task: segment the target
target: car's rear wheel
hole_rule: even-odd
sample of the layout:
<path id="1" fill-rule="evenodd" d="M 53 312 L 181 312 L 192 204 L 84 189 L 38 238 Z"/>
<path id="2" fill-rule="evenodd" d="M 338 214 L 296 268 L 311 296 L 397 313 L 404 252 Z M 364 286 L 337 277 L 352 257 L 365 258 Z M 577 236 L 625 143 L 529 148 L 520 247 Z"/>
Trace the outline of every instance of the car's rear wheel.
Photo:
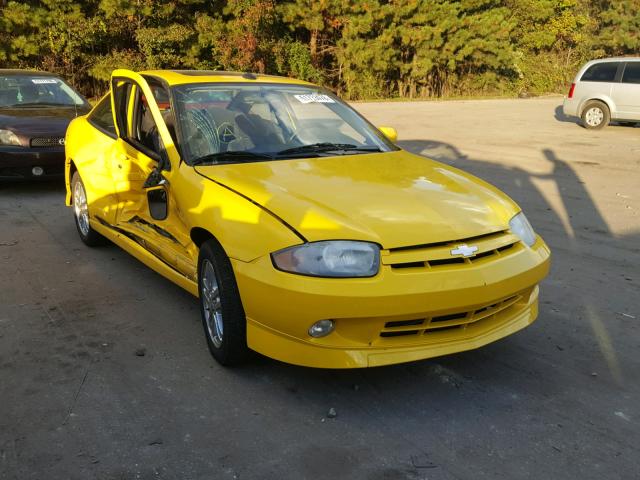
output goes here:
<path id="1" fill-rule="evenodd" d="M 87 245 L 92 247 L 105 244 L 106 239 L 92 228 L 89 221 L 89 214 L 87 197 L 85 187 L 79 174 L 77 171 L 73 174 L 71 183 L 72 197 L 72 201 L 75 223 L 81 240 Z"/>
<path id="2" fill-rule="evenodd" d="M 210 240 L 201 245 L 198 264 L 198 284 L 202 319 L 206 338 L 209 349 L 214 358 L 222 365 L 229 366 L 240 364 L 247 359 L 249 351 L 246 340 L 246 319 L 232 267 L 228 258 L 219 244 L 214 240 Z"/>
<path id="3" fill-rule="evenodd" d="M 588 101 L 583 110 L 581 118 L 586 129 L 601 129 L 608 125 L 610 121 L 610 113 L 608 107 L 602 102 L 593 100 L 595 101 Z"/>

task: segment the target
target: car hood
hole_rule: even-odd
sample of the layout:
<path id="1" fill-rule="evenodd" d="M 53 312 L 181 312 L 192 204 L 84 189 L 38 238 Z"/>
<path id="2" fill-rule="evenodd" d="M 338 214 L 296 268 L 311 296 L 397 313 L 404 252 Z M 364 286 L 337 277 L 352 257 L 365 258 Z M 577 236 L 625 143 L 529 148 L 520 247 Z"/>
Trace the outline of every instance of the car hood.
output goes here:
<path id="1" fill-rule="evenodd" d="M 507 229 L 510 218 L 519 210 L 516 204 L 496 188 L 466 173 L 432 160 L 403 151 L 395 152 L 286 160 L 227 165 L 195 166 L 198 173 L 249 198 L 282 219 L 309 241 L 333 239 L 354 239 L 376 242 L 384 248 L 394 248 L 463 239 Z"/>
<path id="2" fill-rule="evenodd" d="M 9 129 L 19 136 L 28 138 L 36 136 L 64 136 L 69 123 L 73 119 L 77 116 L 87 113 L 87 109 L 83 107 L 76 109 L 72 107 L 25 107 L 21 108 L 0 108 L 0 129 Z"/>

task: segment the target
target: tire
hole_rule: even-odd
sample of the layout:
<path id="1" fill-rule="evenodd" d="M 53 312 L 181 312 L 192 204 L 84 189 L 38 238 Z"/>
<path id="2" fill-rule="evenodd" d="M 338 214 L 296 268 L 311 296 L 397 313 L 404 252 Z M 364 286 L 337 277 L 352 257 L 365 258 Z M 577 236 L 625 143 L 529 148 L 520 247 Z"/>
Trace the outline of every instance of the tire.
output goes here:
<path id="1" fill-rule="evenodd" d="M 208 347 L 212 355 L 222 366 L 234 366 L 245 362 L 249 355 L 246 338 L 246 318 L 231 264 L 223 249 L 215 240 L 211 239 L 202 244 L 199 255 L 198 264 L 198 285 L 201 315 Z"/>
<path id="2" fill-rule="evenodd" d="M 597 130 L 606 127 L 610 122 L 610 114 L 608 106 L 601 101 L 594 100 L 588 101 L 583 109 L 581 117 L 584 127 L 588 129 Z"/>
<path id="3" fill-rule="evenodd" d="M 89 221 L 89 217 L 88 206 L 85 187 L 77 170 L 73 175 L 71 183 L 72 199 L 72 203 L 76 228 L 81 239 L 87 246 L 94 247 L 106 244 L 106 239 L 91 227 Z"/>

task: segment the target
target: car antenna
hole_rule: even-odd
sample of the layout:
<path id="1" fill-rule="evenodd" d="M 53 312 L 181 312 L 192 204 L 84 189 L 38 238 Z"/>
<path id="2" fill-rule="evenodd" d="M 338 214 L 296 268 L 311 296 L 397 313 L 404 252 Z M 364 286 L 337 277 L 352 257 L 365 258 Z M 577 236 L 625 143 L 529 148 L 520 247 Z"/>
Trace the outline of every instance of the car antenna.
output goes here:
<path id="1" fill-rule="evenodd" d="M 248 79 L 251 80 L 256 80 L 257 78 L 257 77 L 254 73 L 248 72 L 246 72 L 242 74 L 242 78 Z"/>

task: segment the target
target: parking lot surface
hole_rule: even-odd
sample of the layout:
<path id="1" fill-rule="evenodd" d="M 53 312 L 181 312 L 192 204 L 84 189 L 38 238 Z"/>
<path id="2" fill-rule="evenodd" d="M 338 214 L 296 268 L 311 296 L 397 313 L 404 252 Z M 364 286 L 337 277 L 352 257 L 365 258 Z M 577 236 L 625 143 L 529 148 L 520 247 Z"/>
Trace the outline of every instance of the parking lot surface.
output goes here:
<path id="1" fill-rule="evenodd" d="M 479 350 L 410 364 L 366 370 L 335 371 L 301 368 L 258 357 L 242 368 L 226 369 L 215 363 L 207 351 L 196 300 L 113 245 L 89 250 L 78 239 L 70 210 L 65 207 L 62 182 L 0 185 L 0 479 L 481 479 L 623 479 L 640 478 L 640 128 L 613 126 L 601 131 L 586 131 L 561 114 L 559 97 L 537 99 L 399 103 L 359 103 L 354 106 L 376 124 L 397 127 L 402 147 L 469 171 L 503 189 L 518 202 L 553 251 L 551 274 L 542 286 L 539 320 L 526 330 Z"/>

